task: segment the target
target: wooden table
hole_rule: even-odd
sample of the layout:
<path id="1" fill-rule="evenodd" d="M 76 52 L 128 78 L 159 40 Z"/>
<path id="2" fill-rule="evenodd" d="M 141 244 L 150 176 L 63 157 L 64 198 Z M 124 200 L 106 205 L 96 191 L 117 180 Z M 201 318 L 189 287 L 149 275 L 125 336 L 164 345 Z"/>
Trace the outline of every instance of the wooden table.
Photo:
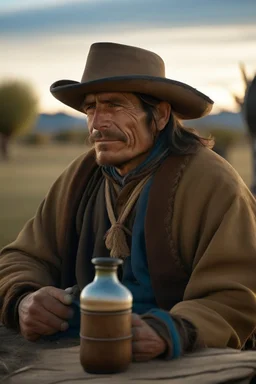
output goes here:
<path id="1" fill-rule="evenodd" d="M 207 349 L 196 353 L 192 353 L 174 361 L 166 361 L 156 360 L 146 363 L 132 363 L 127 371 L 121 374 L 101 375 L 94 375 L 85 373 L 82 368 L 79 361 L 79 349 L 78 340 L 67 340 L 63 339 L 57 342 L 42 342 L 25 344 L 18 348 L 22 348 L 25 354 L 27 350 L 27 345 L 32 348 L 33 358 L 28 362 L 24 363 L 17 369 L 7 372 L 4 376 L 0 376 L 0 383 L 19 384 L 81 384 L 91 380 L 96 384 L 109 383 L 113 384 L 126 383 L 146 384 L 153 382 L 156 384 L 162 383 L 167 384 L 202 384 L 233 383 L 246 384 L 251 382 L 252 377 L 256 376 L 256 351 L 238 351 L 230 349 Z M 0 363 L 1 361 L 1 343 L 0 344 Z"/>

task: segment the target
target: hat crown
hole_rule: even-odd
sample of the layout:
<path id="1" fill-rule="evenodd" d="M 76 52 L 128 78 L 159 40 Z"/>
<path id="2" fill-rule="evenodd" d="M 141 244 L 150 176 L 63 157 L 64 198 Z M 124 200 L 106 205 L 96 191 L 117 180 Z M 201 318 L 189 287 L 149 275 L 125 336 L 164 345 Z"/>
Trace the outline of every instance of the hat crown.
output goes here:
<path id="1" fill-rule="evenodd" d="M 141 48 L 113 43 L 101 42 L 92 44 L 89 51 L 86 64 L 82 78 L 81 83 L 92 81 L 99 79 L 123 76 L 143 75 L 144 76 L 161 77 L 165 78 L 165 65 L 161 57 L 156 54 L 155 53 Z"/>
<path id="2" fill-rule="evenodd" d="M 65 104 L 81 112 L 84 112 L 82 106 L 86 95 L 95 93 L 118 92 L 143 93 L 168 102 L 177 116 L 182 119 L 193 119 L 201 117 L 208 114 L 212 110 L 213 101 L 208 97 L 189 85 L 165 77 L 165 64 L 161 57 L 153 52 L 141 48 L 110 42 L 98 42 L 91 45 L 81 82 L 66 79 L 57 81 L 52 84 L 50 89 L 53 95 L 59 100 Z"/>

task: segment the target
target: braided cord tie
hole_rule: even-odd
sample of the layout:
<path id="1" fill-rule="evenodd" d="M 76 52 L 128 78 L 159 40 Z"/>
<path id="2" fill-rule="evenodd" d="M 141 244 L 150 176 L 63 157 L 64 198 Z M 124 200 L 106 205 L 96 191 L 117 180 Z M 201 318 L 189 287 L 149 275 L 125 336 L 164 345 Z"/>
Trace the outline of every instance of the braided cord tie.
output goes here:
<path id="1" fill-rule="evenodd" d="M 149 174 L 140 181 L 134 189 L 129 198 L 118 218 L 116 219 L 112 205 L 110 193 L 110 187 L 108 178 L 105 181 L 105 197 L 108 216 L 110 221 L 111 225 L 110 229 L 106 232 L 105 239 L 105 244 L 108 250 L 110 250 L 110 255 L 111 257 L 124 259 L 130 255 L 130 251 L 129 247 L 127 243 L 126 235 L 132 236 L 131 231 L 125 227 L 124 223 L 129 215 L 143 188 L 151 176 L 151 174 Z"/>

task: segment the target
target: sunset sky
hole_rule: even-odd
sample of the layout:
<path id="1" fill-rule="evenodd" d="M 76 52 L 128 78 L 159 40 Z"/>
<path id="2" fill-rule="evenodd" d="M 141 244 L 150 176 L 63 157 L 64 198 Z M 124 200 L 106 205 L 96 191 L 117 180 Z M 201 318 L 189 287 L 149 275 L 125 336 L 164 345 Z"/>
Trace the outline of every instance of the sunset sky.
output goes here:
<path id="1" fill-rule="evenodd" d="M 50 84 L 59 79 L 70 79 L 80 81 L 90 45 L 97 41 L 109 41 L 133 45 L 155 51 L 165 60 L 167 77 L 187 83 L 210 96 L 215 101 L 214 114 L 222 109 L 235 111 L 236 107 L 232 97 L 232 92 L 242 96 L 244 88 L 239 69 L 239 62 L 243 62 L 250 77 L 256 73 L 256 0 L 107 0 L 45 0 L 35 5 L 36 0 L 0 0 L 0 80 L 19 78 L 29 81 L 35 88 L 40 98 L 40 108 L 42 112 L 54 112 L 61 111 L 77 114 L 53 98 L 49 91 Z"/>

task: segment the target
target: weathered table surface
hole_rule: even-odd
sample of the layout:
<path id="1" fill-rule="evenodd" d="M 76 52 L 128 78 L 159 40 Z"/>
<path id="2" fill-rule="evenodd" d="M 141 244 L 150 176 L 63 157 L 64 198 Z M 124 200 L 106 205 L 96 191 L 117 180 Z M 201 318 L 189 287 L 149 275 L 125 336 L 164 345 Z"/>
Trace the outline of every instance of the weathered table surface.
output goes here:
<path id="1" fill-rule="evenodd" d="M 92 379 L 95 384 L 109 383 L 113 384 L 118 383 L 129 383 L 144 384 L 148 382 L 160 383 L 183 384 L 202 383 L 206 384 L 225 383 L 238 383 L 243 384 L 250 383 L 251 378 L 256 376 L 256 351 L 238 351 L 230 349 L 207 349 L 196 353 L 192 353 L 174 361 L 164 361 L 156 360 L 146 363 L 132 363 L 127 371 L 121 374 L 101 375 L 93 375 L 84 372 L 79 361 L 79 345 L 74 346 L 74 340 L 62 340 L 56 343 L 49 342 L 42 344 L 35 343 L 32 347 L 34 351 L 36 358 L 28 364 L 24 365 L 4 376 L 0 377 L 0 383 L 17 384 L 77 384 L 83 383 Z"/>

